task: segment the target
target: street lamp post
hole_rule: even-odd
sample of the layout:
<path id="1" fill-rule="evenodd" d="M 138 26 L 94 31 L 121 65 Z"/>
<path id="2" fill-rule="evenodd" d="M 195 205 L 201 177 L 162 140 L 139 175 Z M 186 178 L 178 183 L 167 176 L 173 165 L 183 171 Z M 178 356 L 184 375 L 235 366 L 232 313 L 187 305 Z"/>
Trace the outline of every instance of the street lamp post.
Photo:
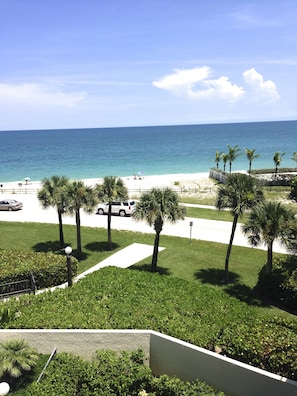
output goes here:
<path id="1" fill-rule="evenodd" d="M 189 224 L 190 226 L 190 242 L 191 244 L 192 234 L 193 220 L 192 222 L 191 220 Z"/>
<path id="2" fill-rule="evenodd" d="M 66 256 L 67 270 L 67 274 L 68 286 L 72 286 L 73 282 L 72 281 L 72 275 L 71 258 L 72 248 L 69 246 L 68 245 L 65 249 Z"/>

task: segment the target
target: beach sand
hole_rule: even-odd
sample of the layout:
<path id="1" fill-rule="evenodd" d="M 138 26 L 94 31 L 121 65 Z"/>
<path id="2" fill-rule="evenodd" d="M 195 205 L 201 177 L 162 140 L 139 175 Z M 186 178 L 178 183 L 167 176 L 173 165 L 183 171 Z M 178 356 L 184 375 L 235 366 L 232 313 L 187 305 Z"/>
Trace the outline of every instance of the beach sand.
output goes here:
<path id="1" fill-rule="evenodd" d="M 130 197 L 138 197 L 141 193 L 149 190 L 155 187 L 160 188 L 169 187 L 179 193 L 190 195 L 202 194 L 203 197 L 208 196 L 212 197 L 215 196 L 218 184 L 209 178 L 209 172 L 204 173 L 184 174 L 172 174 L 149 176 L 136 176 L 122 177 L 125 184 L 128 189 Z M 0 187 L 0 193 L 6 196 L 17 195 L 32 194 L 36 193 L 40 189 L 42 184 L 41 181 L 17 181 L 2 183 L 2 187 Z M 86 185 L 94 187 L 98 182 L 98 184 L 102 183 L 103 178 L 83 179 Z"/>

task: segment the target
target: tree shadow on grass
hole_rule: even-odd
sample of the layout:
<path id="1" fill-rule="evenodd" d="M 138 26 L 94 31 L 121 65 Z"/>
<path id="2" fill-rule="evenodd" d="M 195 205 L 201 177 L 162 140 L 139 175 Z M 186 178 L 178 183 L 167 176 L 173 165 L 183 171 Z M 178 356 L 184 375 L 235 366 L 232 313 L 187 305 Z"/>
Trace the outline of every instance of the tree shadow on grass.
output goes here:
<path id="1" fill-rule="evenodd" d="M 43 253 L 50 252 L 57 252 L 61 251 L 60 248 L 60 243 L 57 239 L 56 241 L 51 241 L 41 242 L 36 244 L 31 248 L 36 252 L 45 252 Z"/>
<path id="2" fill-rule="evenodd" d="M 154 273 L 151 270 L 151 263 L 144 263 L 135 265 L 131 266 L 130 269 L 134 270 L 150 272 Z M 158 265 L 155 273 L 157 273 L 161 275 L 171 275 L 169 268 L 162 267 L 158 267 Z"/>
<path id="3" fill-rule="evenodd" d="M 238 282 L 240 278 L 240 277 L 237 273 L 231 272 L 229 270 L 229 280 L 226 284 L 225 277 L 225 271 L 221 269 L 215 268 L 210 268 L 208 269 L 201 269 L 194 274 L 196 278 L 200 280 L 202 283 L 206 283 L 214 285 L 218 285 L 221 286 L 230 283 Z"/>
<path id="4" fill-rule="evenodd" d="M 236 298 L 250 305 L 261 307 L 269 306 L 264 300 L 260 298 L 253 288 L 247 286 L 239 283 L 237 283 L 230 285 L 230 284 L 226 286 L 225 291 L 227 293 L 231 296 Z"/>
<path id="5" fill-rule="evenodd" d="M 47 242 L 42 242 L 35 244 L 32 248 L 35 252 L 39 253 L 57 253 L 66 256 L 64 249 L 60 249 L 60 245 L 59 241 L 45 241 Z M 73 249 L 71 256 L 75 257 L 80 261 L 88 259 L 89 254 L 86 252 L 84 250 L 78 258 L 77 250 Z M 65 243 L 65 247 L 72 244 L 69 244 Z"/>
<path id="6" fill-rule="evenodd" d="M 86 244 L 84 247 L 88 250 L 92 251 L 93 252 L 101 252 L 110 251 L 109 247 L 108 242 L 93 242 Z M 117 249 L 120 245 L 119 245 L 116 243 L 112 243 L 113 249 Z"/>
<path id="7" fill-rule="evenodd" d="M 200 280 L 204 284 L 209 284 L 218 286 L 222 287 L 223 291 L 229 295 L 236 298 L 241 301 L 245 302 L 249 305 L 258 306 L 267 306 L 263 300 L 258 296 L 254 289 L 250 287 L 240 283 L 240 275 L 233 272 L 229 272 L 229 278 L 228 282 L 225 282 L 225 271 L 221 269 L 213 268 L 207 269 L 201 269 L 195 273 L 196 278 Z"/>

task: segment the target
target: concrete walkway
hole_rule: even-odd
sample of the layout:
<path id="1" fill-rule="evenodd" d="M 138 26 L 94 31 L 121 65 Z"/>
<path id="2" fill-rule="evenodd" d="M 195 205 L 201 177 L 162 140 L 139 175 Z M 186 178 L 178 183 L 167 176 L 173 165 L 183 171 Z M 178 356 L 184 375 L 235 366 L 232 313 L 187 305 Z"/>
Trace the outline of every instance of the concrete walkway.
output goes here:
<path id="1" fill-rule="evenodd" d="M 136 243 L 134 243 L 113 254 L 109 257 L 102 261 L 96 265 L 90 268 L 73 279 L 73 283 L 75 283 L 86 276 L 104 267 L 110 266 L 114 266 L 122 268 L 127 268 L 148 257 L 152 256 L 153 252 L 153 246 L 151 245 Z M 63 284 L 46 289 L 36 291 L 36 294 L 40 294 L 47 291 L 53 291 L 56 289 L 63 289 L 68 287 L 68 282 L 63 283 Z M 159 252 L 165 249 L 164 247 L 159 247 Z"/>
<path id="2" fill-rule="evenodd" d="M 122 268 L 127 268 L 140 261 L 152 255 L 153 253 L 153 246 L 145 244 L 134 243 L 115 253 L 106 259 L 97 264 L 76 277 L 74 281 L 81 279 L 87 275 L 104 267 L 109 266 L 114 266 Z M 159 247 L 159 252 L 165 249 L 164 247 Z"/>

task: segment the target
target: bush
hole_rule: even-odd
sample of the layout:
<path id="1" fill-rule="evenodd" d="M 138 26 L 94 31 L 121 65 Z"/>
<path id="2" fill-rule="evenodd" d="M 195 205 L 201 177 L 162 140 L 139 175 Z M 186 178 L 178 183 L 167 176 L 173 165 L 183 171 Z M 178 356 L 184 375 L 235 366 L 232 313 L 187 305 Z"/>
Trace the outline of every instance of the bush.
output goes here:
<path id="1" fill-rule="evenodd" d="M 297 342 L 296 323 L 287 321 L 279 318 L 271 318 L 270 320 L 258 319 L 248 324 L 236 324 L 224 329 L 218 342 L 223 354 L 229 357 L 234 358 L 243 362 L 297 381 L 296 348 Z"/>
<path id="2" fill-rule="evenodd" d="M 111 267 L 106 267 L 83 279 L 72 287 L 52 293 L 45 293 L 35 296 L 21 296 L 18 300 L 12 300 L 7 303 L 14 317 L 4 326 L 12 328 L 56 328 L 105 329 L 152 329 L 204 348 L 212 350 L 223 349 L 223 353 L 239 361 L 250 362 L 256 366 L 279 373 L 284 376 L 288 374 L 295 375 L 297 368 L 297 361 L 294 357 L 297 353 L 297 320 L 292 325 L 284 320 L 281 324 L 272 321 L 267 327 L 265 320 L 258 319 L 257 310 L 238 300 L 229 296 L 217 287 L 202 285 L 169 276 Z M 265 355 L 265 345 L 271 340 L 271 352 Z M 271 336 L 275 324 L 277 339 Z M 257 333 L 257 342 L 254 343 L 254 332 Z M 291 346 L 287 351 L 288 341 Z"/>
<path id="3" fill-rule="evenodd" d="M 112 351 L 98 351 L 92 362 L 87 362 L 80 358 L 71 354 L 63 353 L 58 353 L 47 369 L 41 382 L 32 384 L 23 392 L 23 396 L 50 396 L 54 395 L 65 396 L 97 396 L 95 395 L 106 396 L 125 395 L 136 396 L 143 394 L 156 395 L 161 396 L 194 395 L 223 395 L 204 383 L 197 381 L 194 383 L 184 382 L 179 379 L 166 376 L 158 378 L 154 378 L 149 366 L 144 365 L 143 352 L 139 350 L 131 353 L 123 352 L 119 355 Z"/>
<path id="4" fill-rule="evenodd" d="M 44 288 L 58 285 L 65 282 L 67 278 L 66 257 L 61 255 L 52 253 L 35 253 L 28 251 L 5 250 L 1 250 L 0 263 L 1 272 L 0 273 L 0 284 L 12 282 L 29 278 L 31 272 L 33 273 L 37 288 Z M 71 256 L 72 266 L 72 271 L 74 277 L 77 273 L 77 259 Z"/>
<path id="5" fill-rule="evenodd" d="M 279 258 L 274 260 L 271 274 L 266 274 L 266 265 L 262 268 L 259 274 L 258 282 L 255 289 L 263 296 L 272 300 L 274 304 L 292 312 L 297 312 L 297 257 L 292 255 L 285 258 Z"/>
<path id="6" fill-rule="evenodd" d="M 297 202 L 297 175 L 291 182 L 290 187 L 291 185 L 291 187 L 290 196 L 289 194 L 290 199 L 291 199 Z"/>

